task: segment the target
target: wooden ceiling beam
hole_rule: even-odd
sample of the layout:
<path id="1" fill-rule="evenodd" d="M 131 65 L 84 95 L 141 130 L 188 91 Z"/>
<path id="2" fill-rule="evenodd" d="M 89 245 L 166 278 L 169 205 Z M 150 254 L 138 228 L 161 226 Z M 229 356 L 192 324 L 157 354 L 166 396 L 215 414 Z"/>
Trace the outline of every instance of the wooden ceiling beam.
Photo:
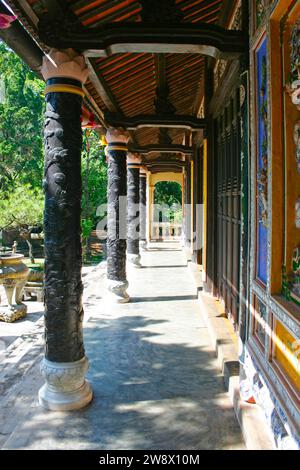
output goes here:
<path id="1" fill-rule="evenodd" d="M 97 66 L 95 59 L 91 58 L 86 58 L 86 62 L 89 70 L 89 79 L 99 96 L 107 108 L 110 112 L 121 113 L 122 111 L 120 107 L 111 90 L 102 76 L 96 72 Z M 49 18 L 56 18 L 56 20 L 70 14 L 69 6 L 63 2 L 59 2 L 56 0 L 42 0 L 45 7 L 48 11 Z M 103 113 L 99 114 L 99 109 L 96 108 L 98 112 L 98 116 L 101 117 L 101 124 L 107 128 L 107 124 L 103 118 Z M 89 100 L 91 96 L 87 93 Z M 91 104 L 95 105 L 95 101 Z M 133 135 L 130 136 L 134 139 Z"/>
<path id="2" fill-rule="evenodd" d="M 239 31 L 224 29 L 217 25 L 204 23 L 191 24 L 185 23 L 164 25 L 160 24 L 147 25 L 142 23 L 125 23 L 120 22 L 109 24 L 104 24 L 99 28 L 86 28 L 78 25 L 73 28 L 67 26 L 67 22 L 59 19 L 53 20 L 47 13 L 41 17 L 39 24 L 39 35 L 43 42 L 51 47 L 62 48 L 70 47 L 79 50 L 85 51 L 85 55 L 91 57 L 106 57 L 118 53 L 152 53 L 156 54 L 173 53 L 193 53 L 211 56 L 215 58 L 234 59 L 244 52 L 248 46 L 248 34 Z"/>
<path id="3" fill-rule="evenodd" d="M 184 115 L 173 115 L 169 116 L 165 115 L 137 115 L 133 117 L 127 117 L 117 114 L 105 113 L 105 118 L 106 122 L 112 126 L 119 127 L 123 127 L 129 130 L 135 130 L 140 128 L 151 127 L 156 127 L 179 128 L 197 131 L 206 128 L 206 119 L 198 119 L 192 116 Z"/>
<path id="4" fill-rule="evenodd" d="M 156 153 L 179 153 L 184 155 L 188 155 L 192 154 L 193 150 L 193 148 L 182 145 L 170 144 L 153 144 L 145 146 L 136 146 L 131 144 L 130 146 L 129 144 L 129 151 L 133 153 L 139 153 L 147 155 L 147 154 Z"/>

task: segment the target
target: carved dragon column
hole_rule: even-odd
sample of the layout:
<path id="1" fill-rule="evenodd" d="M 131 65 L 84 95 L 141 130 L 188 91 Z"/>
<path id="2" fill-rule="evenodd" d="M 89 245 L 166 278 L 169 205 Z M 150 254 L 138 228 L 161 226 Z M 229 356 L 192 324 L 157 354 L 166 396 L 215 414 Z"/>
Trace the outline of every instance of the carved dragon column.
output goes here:
<path id="1" fill-rule="evenodd" d="M 147 242 L 146 235 L 147 212 L 146 202 L 147 196 L 147 170 L 141 167 L 140 172 L 139 184 L 140 204 L 140 248 L 142 249 L 146 249 Z"/>
<path id="2" fill-rule="evenodd" d="M 48 56 L 43 58 L 42 75 L 46 81 L 46 105 L 44 134 L 45 156 L 44 190 L 45 194 L 44 229 L 45 237 L 45 334 L 46 350 L 41 369 L 46 382 L 39 392 L 39 400 L 41 405 L 50 410 L 71 410 L 80 408 L 88 404 L 92 398 L 92 390 L 85 377 L 89 364 L 85 355 L 82 332 L 83 309 L 82 304 L 83 287 L 81 277 L 82 258 L 81 245 L 81 226 L 80 222 L 81 206 L 81 158 L 82 136 L 80 119 L 83 93 L 82 86 L 88 75 L 84 57 L 70 49 L 60 51 L 53 49 Z"/>
<path id="3" fill-rule="evenodd" d="M 139 204 L 140 200 L 139 195 L 139 186 L 141 158 L 136 154 L 128 153 L 127 158 L 127 183 L 128 193 L 127 197 L 128 211 L 127 254 L 128 262 L 137 268 L 141 268 L 140 260 L 141 258 L 139 248 L 140 216 L 140 208 Z"/>
<path id="4" fill-rule="evenodd" d="M 126 249 L 127 245 L 126 241 L 127 235 L 127 170 L 126 166 L 127 148 L 127 143 L 129 139 L 127 132 L 112 128 L 107 131 L 106 138 L 108 144 L 106 150 L 108 161 L 108 202 L 107 225 L 107 274 L 109 297 L 110 301 L 118 303 L 125 303 L 129 301 L 129 296 L 127 293 L 128 283 L 126 275 Z"/>

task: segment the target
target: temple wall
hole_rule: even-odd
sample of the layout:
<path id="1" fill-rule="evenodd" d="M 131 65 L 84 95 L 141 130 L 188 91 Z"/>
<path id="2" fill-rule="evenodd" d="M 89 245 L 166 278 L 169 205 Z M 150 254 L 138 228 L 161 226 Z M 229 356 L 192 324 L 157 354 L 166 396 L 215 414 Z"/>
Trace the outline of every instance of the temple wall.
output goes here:
<path id="1" fill-rule="evenodd" d="M 300 75 L 296 61 L 299 60 L 300 42 L 300 1 L 274 1 L 251 1 L 250 50 L 250 127 L 251 143 L 250 164 L 251 168 L 249 202 L 252 223 L 250 237 L 250 268 L 247 328 L 245 344 L 242 348 L 241 358 L 249 387 L 256 402 L 261 405 L 271 428 L 278 448 L 300 448 L 300 248 L 300 107 L 297 100 Z"/>

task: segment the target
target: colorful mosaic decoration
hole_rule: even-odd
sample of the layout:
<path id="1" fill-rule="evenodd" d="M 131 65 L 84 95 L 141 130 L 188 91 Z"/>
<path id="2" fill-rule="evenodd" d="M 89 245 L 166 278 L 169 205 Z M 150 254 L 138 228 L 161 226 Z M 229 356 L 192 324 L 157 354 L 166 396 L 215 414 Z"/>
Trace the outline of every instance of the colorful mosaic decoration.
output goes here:
<path id="1" fill-rule="evenodd" d="M 291 291 L 291 299 L 297 303 L 299 306 L 300 304 L 300 247 L 296 247 L 293 252 L 292 265 L 292 272 Z"/>
<path id="2" fill-rule="evenodd" d="M 295 225 L 297 229 L 300 229 L 300 197 L 298 197 L 295 204 Z"/>
<path id="3" fill-rule="evenodd" d="M 265 345 L 266 326 L 267 314 L 267 310 L 265 305 L 259 300 L 257 300 L 257 308 L 255 326 L 255 333 L 257 337 L 263 346 Z"/>
<path id="4" fill-rule="evenodd" d="M 265 12 L 265 1 L 263 0 L 256 0 L 256 24 L 258 28 L 263 20 Z"/>
<path id="5" fill-rule="evenodd" d="M 291 50 L 290 57 L 290 72 L 286 89 L 290 97 L 292 102 L 299 111 L 300 109 L 300 19 L 295 24 L 292 30 L 290 45 Z M 295 153 L 297 168 L 299 175 L 300 173 L 300 119 L 294 124 L 294 131 Z"/>
<path id="6" fill-rule="evenodd" d="M 271 2 L 271 0 L 256 0 L 256 6 L 255 4 L 256 14 L 256 19 L 255 17 L 256 23 L 256 29 L 260 27 L 260 25 L 264 22 L 266 15 L 266 11 Z"/>
<path id="7" fill-rule="evenodd" d="M 256 52 L 257 76 L 257 112 L 258 116 L 257 123 L 257 133 L 258 137 L 257 146 L 257 230 L 257 276 L 265 285 L 267 281 L 267 238 L 268 216 L 268 104 L 267 97 L 268 93 L 267 84 L 267 48 L 266 39 L 264 38 Z"/>
<path id="8" fill-rule="evenodd" d="M 287 274 L 287 270 L 285 266 L 283 266 L 282 285 L 282 292 L 285 298 L 290 301 L 291 300 L 295 302 L 296 304 L 300 306 L 300 246 L 294 249 L 293 253 L 291 270 L 292 270 L 291 274 Z"/>
<path id="9" fill-rule="evenodd" d="M 282 450 L 300 450 L 300 443 L 299 436 L 295 435 L 288 425 L 288 421 L 286 413 L 269 387 L 264 377 L 258 364 L 246 349 L 244 363 L 244 369 L 247 379 L 248 396 L 253 397 L 256 403 L 261 406 L 268 424 L 274 437 L 276 448 Z"/>
<path id="10" fill-rule="evenodd" d="M 300 80 L 300 20 L 298 20 L 295 24 L 292 30 L 292 32 L 290 44 L 291 50 L 290 58 L 291 62 L 291 71 L 290 75 L 289 80 L 291 83 L 296 80 Z"/>

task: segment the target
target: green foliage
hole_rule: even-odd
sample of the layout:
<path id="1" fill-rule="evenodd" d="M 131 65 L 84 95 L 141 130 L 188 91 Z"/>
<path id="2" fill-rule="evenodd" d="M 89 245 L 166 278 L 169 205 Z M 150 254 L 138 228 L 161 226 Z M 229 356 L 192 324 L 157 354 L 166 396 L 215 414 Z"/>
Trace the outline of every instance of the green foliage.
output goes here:
<path id="1" fill-rule="evenodd" d="M 4 227 L 11 228 L 23 225 L 33 225 L 42 223 L 44 199 L 41 189 L 42 184 L 44 160 L 43 142 L 44 82 L 37 77 L 7 45 L 0 41 L 0 229 Z M 101 146 L 99 137 L 94 131 L 90 132 L 85 131 L 83 137 L 82 168 L 83 186 L 82 209 L 82 223 L 83 237 L 86 239 L 97 222 L 96 211 L 98 206 L 106 202 L 107 198 L 107 168 L 105 162 L 104 150 Z"/>
<path id="2" fill-rule="evenodd" d="M 180 224 L 181 222 L 182 224 L 182 210 L 177 210 L 173 211 L 173 219 L 174 223 Z"/>
<path id="3" fill-rule="evenodd" d="M 93 228 L 94 224 L 93 220 L 89 219 L 85 219 L 83 218 L 81 222 L 82 236 L 85 240 L 89 236 Z"/>
<path id="4" fill-rule="evenodd" d="M 101 146 L 99 137 L 95 132 L 87 133 L 85 130 L 83 137 L 82 168 L 83 194 L 82 203 L 82 217 L 85 222 L 91 221 L 91 230 L 95 227 L 98 221 L 96 214 L 98 206 L 107 202 L 107 166 L 105 162 L 104 148 Z M 86 226 L 83 221 L 82 227 Z"/>
<path id="5" fill-rule="evenodd" d="M 166 204 L 170 206 L 174 204 L 180 204 L 181 206 L 182 200 L 182 195 L 181 188 L 179 184 L 175 182 L 165 181 L 167 182 L 158 182 L 155 186 L 155 195 L 154 193 L 155 204 Z"/>
<path id="6" fill-rule="evenodd" d="M 5 198 L 0 198 L 0 229 L 7 228 L 18 228 L 25 225 L 32 226 L 42 224 L 43 218 L 44 197 L 42 191 L 37 189 L 33 189 L 27 184 L 23 185 L 19 185 L 15 187 L 14 191 L 7 194 Z"/>
<path id="7" fill-rule="evenodd" d="M 164 211 L 163 215 L 165 219 L 175 223 L 182 223 L 182 212 L 181 208 L 182 200 L 182 195 L 181 186 L 175 182 L 166 181 L 164 182 L 158 182 L 155 186 L 154 200 L 155 204 L 162 204 L 166 205 L 170 208 Z"/>
<path id="8" fill-rule="evenodd" d="M 20 183 L 28 183 L 33 187 L 41 187 L 43 164 L 43 142 L 42 135 L 44 100 L 43 94 L 44 82 L 38 79 L 35 74 L 23 63 L 21 59 L 8 48 L 4 43 L 0 42 L 0 75 L 1 89 L 0 112 L 0 186 L 1 196 L 5 192 L 10 190 Z"/>

